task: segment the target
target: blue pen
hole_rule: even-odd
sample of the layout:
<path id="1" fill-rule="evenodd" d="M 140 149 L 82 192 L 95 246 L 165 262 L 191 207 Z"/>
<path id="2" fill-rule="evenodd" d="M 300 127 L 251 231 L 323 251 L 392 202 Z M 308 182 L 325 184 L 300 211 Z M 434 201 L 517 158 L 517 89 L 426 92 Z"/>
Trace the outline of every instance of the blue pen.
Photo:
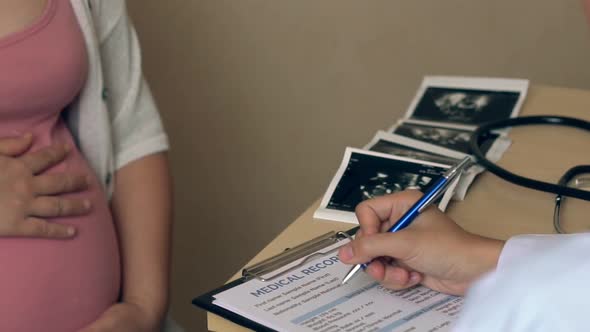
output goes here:
<path id="1" fill-rule="evenodd" d="M 473 164 L 471 157 L 467 156 L 459 163 L 445 171 L 439 180 L 433 184 L 430 188 L 393 226 L 388 229 L 388 232 L 395 232 L 409 226 L 411 223 L 418 215 L 443 194 L 448 187 L 459 174 Z M 349 280 L 361 269 L 365 269 L 369 263 L 356 264 L 347 274 L 341 283 L 343 284 Z"/>

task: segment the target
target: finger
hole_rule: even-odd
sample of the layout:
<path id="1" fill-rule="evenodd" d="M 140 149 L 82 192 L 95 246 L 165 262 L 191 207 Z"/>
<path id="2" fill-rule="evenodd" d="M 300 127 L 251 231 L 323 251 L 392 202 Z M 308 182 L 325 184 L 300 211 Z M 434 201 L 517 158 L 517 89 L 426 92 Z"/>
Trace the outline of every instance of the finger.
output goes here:
<path id="1" fill-rule="evenodd" d="M 396 265 L 400 263 L 393 258 L 385 256 L 384 256 L 377 258 L 385 264 L 392 265 Z"/>
<path id="2" fill-rule="evenodd" d="M 0 154 L 2 155 L 14 157 L 19 155 L 23 153 L 30 148 L 32 141 L 32 134 L 29 133 L 19 137 L 9 137 L 0 139 Z"/>
<path id="3" fill-rule="evenodd" d="M 408 190 L 406 191 L 377 197 L 370 200 L 364 201 L 357 206 L 355 211 L 361 227 L 367 235 L 380 232 L 389 228 L 390 222 L 394 222 L 402 216 L 405 211 L 421 197 L 420 192 L 415 190 Z"/>
<path id="4" fill-rule="evenodd" d="M 358 229 L 356 233 L 355 232 L 355 237 L 361 237 L 365 234 L 364 233 L 362 229 Z"/>
<path id="5" fill-rule="evenodd" d="M 38 217 L 64 217 L 82 215 L 86 214 L 90 211 L 91 205 L 90 201 L 85 199 L 84 200 L 78 199 L 69 199 L 58 197 L 42 196 L 34 199 L 30 206 L 29 213 L 30 215 Z"/>
<path id="6" fill-rule="evenodd" d="M 399 267 L 385 264 L 379 261 L 375 261 L 367 267 L 366 272 L 372 277 L 388 288 L 393 289 L 402 289 L 408 283 L 409 279 L 409 271 Z"/>
<path id="7" fill-rule="evenodd" d="M 395 233 L 383 233 L 375 234 L 358 238 L 351 242 L 343 246 L 339 250 L 339 256 L 342 261 L 347 264 L 356 264 L 368 262 L 377 257 L 385 256 L 405 260 L 409 259 L 412 256 L 415 249 L 415 242 L 410 234 L 406 229 Z"/>
<path id="8" fill-rule="evenodd" d="M 398 290 L 413 287 L 421 282 L 422 278 L 420 273 L 403 268 L 404 267 L 390 265 L 379 262 L 374 262 L 367 268 L 366 272 L 385 287 L 391 289 Z"/>
<path id="9" fill-rule="evenodd" d="M 74 236 L 76 232 L 75 228 L 71 226 L 68 226 L 55 223 L 50 223 L 44 220 L 36 218 L 31 217 L 18 224 L 18 231 L 21 236 L 29 237 L 50 238 L 70 238 Z"/>
<path id="10" fill-rule="evenodd" d="M 377 197 L 377 198 L 369 200 L 364 201 L 357 205 L 355 209 L 355 213 L 359 222 L 360 228 L 358 232 L 364 235 L 368 235 L 378 233 L 380 229 L 382 221 L 387 219 L 381 218 L 380 210 L 385 209 L 384 204 L 389 204 L 390 202 L 382 200 L 381 197 Z"/>
<path id="11" fill-rule="evenodd" d="M 36 174 L 55 165 L 64 160 L 66 156 L 70 149 L 69 146 L 63 146 L 56 145 L 47 147 L 34 152 L 28 153 L 18 158 L 31 170 L 33 174 Z"/>
<path id="12" fill-rule="evenodd" d="M 61 174 L 40 175 L 33 178 L 33 192 L 38 195 L 50 195 L 67 193 L 81 191 L 87 189 L 90 181 L 86 176 L 60 173 Z"/>

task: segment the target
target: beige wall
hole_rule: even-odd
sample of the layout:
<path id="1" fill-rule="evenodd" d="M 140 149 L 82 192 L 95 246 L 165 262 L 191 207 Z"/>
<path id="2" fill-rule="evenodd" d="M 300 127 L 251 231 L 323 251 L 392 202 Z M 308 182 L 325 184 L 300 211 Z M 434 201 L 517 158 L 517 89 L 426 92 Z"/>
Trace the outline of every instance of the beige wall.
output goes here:
<path id="1" fill-rule="evenodd" d="M 395 1 L 311 0 L 241 0 L 179 1 L 133 0 L 128 3 L 142 41 L 145 57 L 144 68 L 160 106 L 173 146 L 171 153 L 176 189 L 176 224 L 174 250 L 172 310 L 176 318 L 191 331 L 205 331 L 204 313 L 189 304 L 193 297 L 224 282 L 323 192 L 338 164 L 345 146 L 363 146 L 376 130 L 386 128 L 402 115 L 424 74 L 485 75 L 529 78 L 534 83 L 590 88 L 590 38 L 577 0 L 471 1 L 399 0 Z"/>

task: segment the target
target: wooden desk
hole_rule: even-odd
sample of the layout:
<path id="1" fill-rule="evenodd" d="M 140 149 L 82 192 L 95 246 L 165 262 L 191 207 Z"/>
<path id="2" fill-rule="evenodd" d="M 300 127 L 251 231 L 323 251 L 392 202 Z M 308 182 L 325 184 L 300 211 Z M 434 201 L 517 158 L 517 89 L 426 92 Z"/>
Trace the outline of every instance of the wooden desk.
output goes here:
<path id="1" fill-rule="evenodd" d="M 472 184 L 464 201 L 451 203 L 446 212 L 468 231 L 505 240 L 513 235 L 527 233 L 553 233 L 552 221 L 554 204 L 554 195 L 535 191 L 514 185 L 487 172 L 480 175 Z M 557 127 L 533 128 L 514 128 L 510 134 L 513 144 L 503 156 L 499 164 L 517 173 L 552 182 L 556 182 L 569 167 L 581 164 L 590 164 L 590 134 L 581 130 Z M 590 91 L 541 86 L 533 86 L 530 90 L 522 110 L 521 115 L 558 115 L 571 116 L 590 120 Z M 312 219 L 313 213 L 319 204 L 319 199 L 258 254 L 247 265 L 260 261 L 306 240 L 333 230 L 345 230 L 351 228 L 351 224 Z M 590 230 L 590 202 L 573 199 L 569 199 L 564 203 L 563 218 L 563 227 L 569 231 Z M 211 313 L 207 313 L 208 327 L 210 331 L 248 331 L 248 330 Z M 239 271 L 231 280 L 240 277 Z"/>

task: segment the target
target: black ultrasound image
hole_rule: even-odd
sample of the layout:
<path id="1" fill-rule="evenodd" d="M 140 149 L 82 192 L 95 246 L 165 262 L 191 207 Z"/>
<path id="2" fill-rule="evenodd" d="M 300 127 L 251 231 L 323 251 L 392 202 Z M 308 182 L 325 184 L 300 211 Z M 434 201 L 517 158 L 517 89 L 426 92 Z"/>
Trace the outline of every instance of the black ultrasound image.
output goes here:
<path id="1" fill-rule="evenodd" d="M 397 156 L 405 157 L 418 160 L 426 161 L 448 165 L 453 165 L 460 160 L 440 155 L 417 149 L 392 142 L 384 140 L 379 140 L 369 149 L 372 151 L 384 153 Z"/>
<path id="2" fill-rule="evenodd" d="M 439 146 L 464 153 L 470 154 L 469 142 L 472 132 L 467 130 L 463 130 L 437 127 L 404 123 L 394 129 L 393 133 Z M 498 135 L 492 135 L 489 140 L 487 140 L 481 144 L 480 149 L 484 154 L 488 152 L 491 146 Z"/>
<path id="3" fill-rule="evenodd" d="M 353 212 L 356 206 L 364 200 L 409 189 L 418 189 L 424 191 L 444 172 L 444 168 L 437 167 L 415 163 L 356 153 L 352 153 L 347 167 L 332 195 L 328 203 L 327 208 Z"/>
<path id="4" fill-rule="evenodd" d="M 426 121 L 443 122 L 447 122 L 465 125 L 479 125 L 490 121 L 510 118 L 516 104 L 520 95 L 520 92 L 497 91 L 465 89 L 429 87 L 424 93 L 411 117 L 413 119 Z"/>

